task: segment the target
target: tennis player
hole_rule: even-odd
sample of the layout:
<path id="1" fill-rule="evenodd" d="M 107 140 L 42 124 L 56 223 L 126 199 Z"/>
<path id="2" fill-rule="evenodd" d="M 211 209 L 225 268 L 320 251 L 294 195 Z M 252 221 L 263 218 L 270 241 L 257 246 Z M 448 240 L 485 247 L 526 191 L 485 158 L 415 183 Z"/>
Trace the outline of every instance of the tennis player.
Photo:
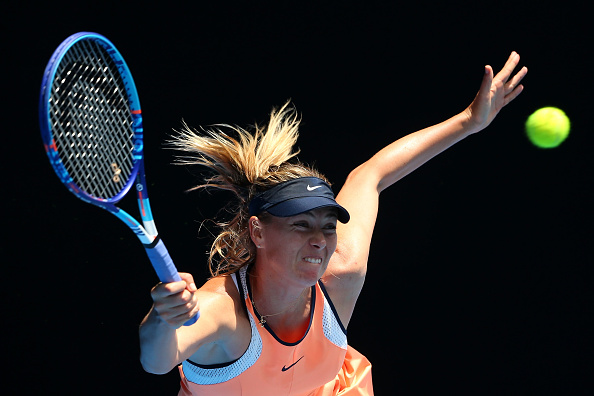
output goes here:
<path id="1" fill-rule="evenodd" d="M 519 84 L 528 71 L 524 66 L 514 75 L 520 56 L 513 52 L 500 72 L 494 76 L 492 67 L 486 66 L 483 80 L 476 98 L 464 111 L 441 123 L 408 135 L 387 146 L 351 172 L 337 197 L 322 174 L 296 160 L 294 148 L 298 135 L 299 118 L 288 104 L 271 114 L 268 126 L 249 132 L 237 126 L 198 133 L 185 126 L 173 144 L 188 153 L 182 162 L 207 166 L 215 175 L 197 188 L 214 187 L 234 192 L 236 199 L 231 210 L 232 218 L 224 223 L 212 246 L 209 261 L 212 277 L 198 289 L 191 274 L 181 273 L 183 281 L 156 285 L 151 292 L 154 304 L 140 326 L 141 363 L 146 371 L 160 375 L 178 366 L 181 377 L 180 395 L 254 395 L 263 396 L 296 395 L 372 395 L 371 363 L 347 343 L 347 329 L 365 279 L 370 244 L 378 210 L 379 195 L 382 191 L 458 141 L 487 127 L 503 107 L 516 98 L 524 88 Z M 193 326 L 182 325 L 198 312 L 201 316 Z"/>

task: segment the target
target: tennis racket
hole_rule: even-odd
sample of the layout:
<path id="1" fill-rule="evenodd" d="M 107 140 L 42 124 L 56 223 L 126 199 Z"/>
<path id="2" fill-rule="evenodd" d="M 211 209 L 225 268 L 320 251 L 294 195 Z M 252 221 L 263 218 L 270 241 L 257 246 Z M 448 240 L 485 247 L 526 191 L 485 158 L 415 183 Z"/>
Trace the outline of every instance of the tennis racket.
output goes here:
<path id="1" fill-rule="evenodd" d="M 86 202 L 107 210 L 125 223 L 136 235 L 144 246 L 151 262 L 160 280 L 165 283 L 182 280 L 163 242 L 158 236 L 150 206 L 145 178 L 143 154 L 143 124 L 138 95 L 132 76 L 121 54 L 109 40 L 101 35 L 89 32 L 81 32 L 68 37 L 54 52 L 45 70 L 41 87 L 39 109 L 39 122 L 45 149 L 51 164 L 58 177 L 71 193 Z M 115 206 L 129 191 L 135 185 L 142 224 L 123 210 Z M 197 315 L 185 324 L 193 324 L 198 319 Z"/>

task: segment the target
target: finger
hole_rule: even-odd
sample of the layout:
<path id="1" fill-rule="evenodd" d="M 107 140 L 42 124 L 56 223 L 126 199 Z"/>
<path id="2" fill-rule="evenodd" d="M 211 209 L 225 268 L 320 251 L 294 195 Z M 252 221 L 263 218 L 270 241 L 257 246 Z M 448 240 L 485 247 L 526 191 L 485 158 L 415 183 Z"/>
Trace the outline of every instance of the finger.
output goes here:
<path id="1" fill-rule="evenodd" d="M 500 72 L 495 76 L 495 79 L 504 82 L 508 80 L 511 75 L 518 64 L 521 56 L 514 51 L 510 55 L 504 66 Z"/>
<path id="2" fill-rule="evenodd" d="M 188 295 L 178 299 L 172 299 L 168 301 L 165 301 L 160 304 L 158 304 L 157 309 L 161 312 L 167 312 L 167 317 L 175 317 L 175 316 L 187 314 L 197 309 L 198 301 L 196 297 L 189 292 L 185 291 Z"/>
<path id="3" fill-rule="evenodd" d="M 174 294 L 167 296 L 161 300 L 163 303 L 172 308 L 184 307 L 193 306 L 197 301 L 196 297 L 196 293 L 187 291 L 189 290 L 184 289 L 179 293 Z"/>
<path id="4" fill-rule="evenodd" d="M 182 327 L 188 320 L 192 318 L 197 314 L 199 310 L 197 308 L 190 311 L 182 313 L 168 319 L 167 322 L 170 326 L 176 328 L 176 329 Z"/>
<path id="5" fill-rule="evenodd" d="M 511 93 L 504 98 L 504 101 L 503 106 L 505 106 L 516 98 L 523 90 L 523 85 L 518 85 Z"/>
<path id="6" fill-rule="evenodd" d="M 506 93 L 508 94 L 514 90 L 519 84 L 526 75 L 528 71 L 527 67 L 523 67 L 512 79 L 512 80 L 507 83 L 506 88 Z"/>
<path id="7" fill-rule="evenodd" d="M 165 298 L 156 299 L 154 305 L 155 309 L 163 319 L 169 322 L 171 319 L 181 315 L 189 314 L 198 311 L 198 302 L 197 293 L 192 293 L 184 289 L 181 293 L 164 297 Z"/>
<path id="8" fill-rule="evenodd" d="M 185 290 L 187 286 L 187 282 L 183 281 L 172 282 L 168 283 L 160 283 L 155 286 L 151 291 L 151 295 L 153 298 L 153 300 L 161 299 L 173 295 L 180 293 Z"/>
<path id="9" fill-rule="evenodd" d="M 186 288 L 187 289 L 192 292 L 196 291 L 197 289 L 192 275 L 188 273 L 180 272 L 179 274 L 183 281 L 185 281 L 187 285 Z"/>

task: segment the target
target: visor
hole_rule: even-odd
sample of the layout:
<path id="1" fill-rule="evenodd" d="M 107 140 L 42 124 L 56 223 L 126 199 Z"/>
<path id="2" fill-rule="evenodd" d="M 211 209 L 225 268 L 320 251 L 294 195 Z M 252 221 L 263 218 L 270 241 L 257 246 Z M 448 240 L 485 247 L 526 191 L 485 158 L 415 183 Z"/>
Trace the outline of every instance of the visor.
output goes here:
<path id="1" fill-rule="evenodd" d="M 348 211 L 337 203 L 333 193 L 329 185 L 321 179 L 314 177 L 304 177 L 284 182 L 274 187 L 255 196 L 250 203 L 249 208 L 249 212 L 250 216 L 266 211 L 271 214 L 278 217 L 288 217 L 296 215 L 319 208 L 328 207 L 332 207 L 337 209 L 338 220 L 342 223 L 347 223 L 350 218 Z"/>

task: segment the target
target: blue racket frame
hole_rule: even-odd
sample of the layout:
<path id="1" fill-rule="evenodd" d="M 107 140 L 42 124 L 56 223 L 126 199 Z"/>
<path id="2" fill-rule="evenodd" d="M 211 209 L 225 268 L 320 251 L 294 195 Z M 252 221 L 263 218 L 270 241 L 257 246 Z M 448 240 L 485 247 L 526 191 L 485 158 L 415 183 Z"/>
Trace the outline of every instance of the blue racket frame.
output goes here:
<path id="1" fill-rule="evenodd" d="M 80 32 L 72 35 L 62 42 L 52 55 L 44 72 L 41 87 L 39 106 L 39 122 L 44 146 L 50 162 L 58 177 L 71 193 L 86 202 L 102 208 L 113 214 L 125 223 L 136 235 L 144 246 L 148 256 L 161 282 L 167 283 L 182 280 L 164 244 L 158 235 L 154 222 L 146 186 L 143 153 L 143 123 L 138 94 L 130 71 L 123 57 L 114 45 L 105 37 L 99 34 L 91 32 Z M 131 173 L 126 183 L 116 195 L 108 199 L 93 196 L 88 194 L 75 183 L 62 162 L 54 140 L 50 119 L 50 100 L 51 88 L 60 62 L 68 50 L 80 40 L 94 40 L 102 46 L 112 58 L 118 68 L 121 77 L 125 85 L 129 107 L 131 111 L 134 146 L 132 153 L 133 165 Z M 133 185 L 135 186 L 142 224 L 123 210 L 115 206 L 129 191 Z M 184 324 L 189 325 L 194 323 L 200 315 L 197 315 Z"/>

